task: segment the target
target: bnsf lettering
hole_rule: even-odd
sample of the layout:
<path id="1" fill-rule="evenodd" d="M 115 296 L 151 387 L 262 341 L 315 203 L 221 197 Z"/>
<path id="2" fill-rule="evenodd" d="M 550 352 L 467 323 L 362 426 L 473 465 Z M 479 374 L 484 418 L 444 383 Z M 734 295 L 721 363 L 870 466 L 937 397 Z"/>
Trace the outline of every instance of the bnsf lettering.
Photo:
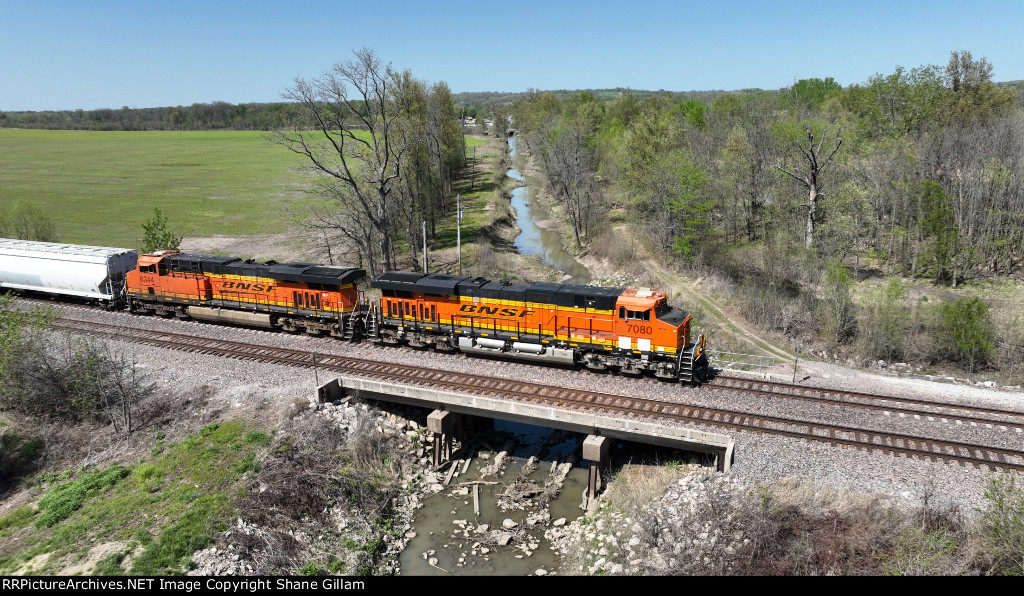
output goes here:
<path id="1" fill-rule="evenodd" d="M 459 311 L 467 313 L 474 313 L 490 315 L 498 315 L 506 317 L 511 317 L 524 318 L 531 312 L 527 309 L 507 308 L 494 307 L 483 305 L 465 304 L 460 306 Z"/>
<path id="2" fill-rule="evenodd" d="M 274 288 L 273 284 L 249 283 L 227 281 L 222 284 L 222 289 L 247 290 L 258 292 L 269 292 Z"/>

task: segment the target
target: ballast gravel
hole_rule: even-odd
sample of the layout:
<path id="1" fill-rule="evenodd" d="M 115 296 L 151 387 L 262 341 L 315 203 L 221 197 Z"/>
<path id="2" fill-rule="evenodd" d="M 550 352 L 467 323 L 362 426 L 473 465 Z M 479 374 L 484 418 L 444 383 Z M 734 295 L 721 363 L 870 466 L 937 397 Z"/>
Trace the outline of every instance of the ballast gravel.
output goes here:
<path id="1" fill-rule="evenodd" d="M 438 352 L 431 350 L 348 342 L 336 339 L 139 316 L 65 306 L 65 318 L 306 351 L 311 353 L 367 358 L 437 369 L 640 397 L 774 416 L 801 417 L 810 421 L 940 438 L 1024 450 L 1024 432 L 1007 426 L 950 422 L 938 416 L 921 418 L 775 398 L 761 398 L 736 392 L 697 388 L 639 378 Z M 816 442 L 694 424 L 695 429 L 730 435 L 737 445 L 729 477 L 744 486 L 769 485 L 791 476 L 804 479 L 838 490 L 885 495 L 909 506 L 919 505 L 926 493 L 932 504 L 955 506 L 967 514 L 981 507 L 987 470 L 948 463 L 932 462 Z M 147 368 L 168 388 L 184 389 L 206 385 L 242 397 L 262 396 L 268 400 L 312 395 L 317 385 L 331 379 L 327 372 L 130 344 L 140 366 Z M 1024 412 L 1024 394 L 1017 390 L 995 389 L 876 374 L 820 363 L 800 362 L 799 373 L 803 385 L 927 399 L 947 403 L 989 407 Z M 793 368 L 780 367 L 759 374 L 780 381 L 788 381 Z"/>

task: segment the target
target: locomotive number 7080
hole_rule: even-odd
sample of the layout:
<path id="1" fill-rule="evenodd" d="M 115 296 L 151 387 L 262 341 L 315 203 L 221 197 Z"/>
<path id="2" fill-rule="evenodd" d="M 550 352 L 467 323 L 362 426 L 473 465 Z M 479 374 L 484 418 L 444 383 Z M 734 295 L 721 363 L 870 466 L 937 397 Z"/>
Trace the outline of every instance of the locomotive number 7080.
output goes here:
<path id="1" fill-rule="evenodd" d="M 628 326 L 628 333 L 644 334 L 648 334 L 652 333 L 653 329 L 651 326 L 636 325 L 630 324 Z"/>

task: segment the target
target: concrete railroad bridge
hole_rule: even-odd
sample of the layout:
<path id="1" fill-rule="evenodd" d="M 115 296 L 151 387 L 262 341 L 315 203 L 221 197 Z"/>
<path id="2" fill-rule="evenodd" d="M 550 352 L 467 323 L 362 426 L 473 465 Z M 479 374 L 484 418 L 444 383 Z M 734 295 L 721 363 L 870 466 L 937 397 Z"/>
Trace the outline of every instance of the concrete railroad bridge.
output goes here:
<path id="1" fill-rule="evenodd" d="M 590 462 L 588 497 L 593 498 L 602 487 L 603 475 L 610 463 L 610 447 L 615 439 L 711 454 L 716 456 L 718 471 L 728 471 L 732 462 L 735 442 L 728 436 L 658 423 L 522 403 L 511 400 L 438 390 L 419 386 L 392 383 L 349 376 L 342 376 L 319 387 L 316 396 L 320 403 L 335 401 L 347 395 L 432 409 L 427 419 L 427 431 L 433 433 L 433 465 L 438 466 L 450 459 L 453 438 L 461 432 L 463 415 L 493 418 L 564 430 L 588 435 L 583 444 L 583 458 Z"/>

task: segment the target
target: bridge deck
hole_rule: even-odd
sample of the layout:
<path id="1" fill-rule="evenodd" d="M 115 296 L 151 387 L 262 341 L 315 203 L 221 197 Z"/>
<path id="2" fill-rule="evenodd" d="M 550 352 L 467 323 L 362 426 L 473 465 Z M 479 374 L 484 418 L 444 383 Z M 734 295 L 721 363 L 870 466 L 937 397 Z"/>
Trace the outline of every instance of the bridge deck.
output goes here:
<path id="1" fill-rule="evenodd" d="M 731 464 L 735 443 L 729 436 L 651 421 L 641 421 L 611 416 L 542 406 L 497 398 L 443 391 L 417 386 L 385 382 L 356 377 L 343 376 L 319 388 L 318 393 L 321 400 L 334 398 L 343 392 L 367 398 L 479 416 L 496 418 L 593 435 L 719 455 L 720 459 L 719 468 L 727 472 Z"/>

